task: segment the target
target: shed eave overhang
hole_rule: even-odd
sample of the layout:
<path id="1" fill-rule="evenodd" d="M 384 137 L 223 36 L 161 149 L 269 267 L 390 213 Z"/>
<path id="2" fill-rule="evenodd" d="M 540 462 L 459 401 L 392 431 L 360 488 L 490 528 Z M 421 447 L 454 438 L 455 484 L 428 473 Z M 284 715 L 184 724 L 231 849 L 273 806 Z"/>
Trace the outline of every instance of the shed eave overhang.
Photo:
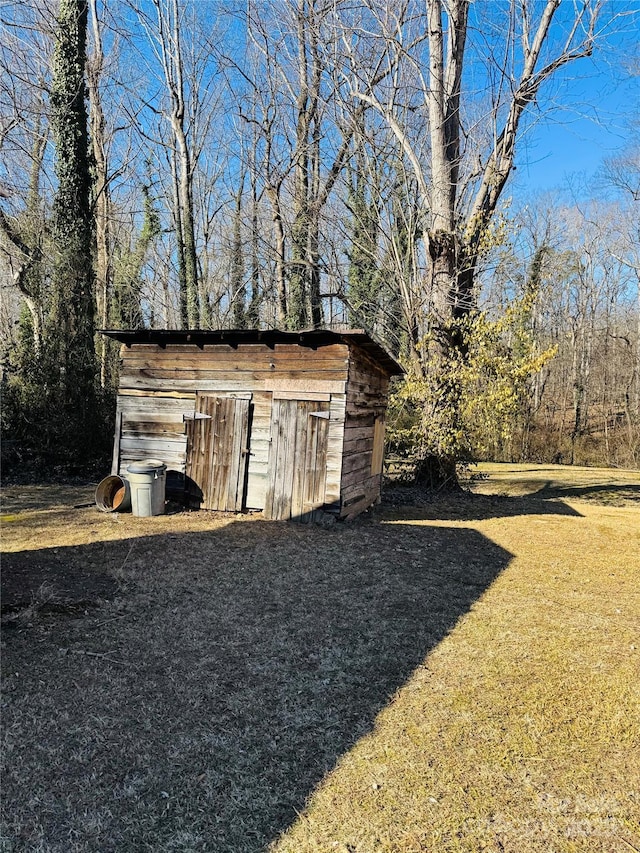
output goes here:
<path id="1" fill-rule="evenodd" d="M 313 349 L 331 344 L 340 343 L 361 348 L 381 367 L 391 376 L 404 374 L 405 370 L 387 350 L 362 329 L 350 329 L 342 331 L 320 329 L 296 331 L 231 329 L 215 330 L 183 329 L 179 330 L 166 329 L 112 330 L 106 329 L 99 332 L 127 346 L 135 344 L 147 344 L 163 347 L 174 344 L 190 344 L 201 348 L 206 345 L 224 344 L 234 348 L 241 344 L 262 344 L 273 348 L 277 344 L 295 344 Z"/>

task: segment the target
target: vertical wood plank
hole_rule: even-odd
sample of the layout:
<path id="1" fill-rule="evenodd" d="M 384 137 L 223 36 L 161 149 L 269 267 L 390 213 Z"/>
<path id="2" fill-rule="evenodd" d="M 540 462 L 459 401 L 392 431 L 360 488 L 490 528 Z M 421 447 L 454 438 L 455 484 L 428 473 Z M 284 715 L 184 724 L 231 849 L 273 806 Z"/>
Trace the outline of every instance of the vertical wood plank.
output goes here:
<path id="1" fill-rule="evenodd" d="M 317 431 L 316 444 L 314 454 L 315 463 L 313 473 L 313 490 L 312 513 L 311 518 L 318 518 L 325 503 L 327 478 L 327 465 L 329 430 L 330 420 L 323 418 L 312 418 L 317 424 Z M 330 405 L 322 406 L 322 411 L 330 412 Z"/>
<path id="2" fill-rule="evenodd" d="M 209 494 L 209 464 L 208 453 L 211 441 L 212 427 L 212 420 L 205 418 L 203 419 L 188 420 L 186 424 L 187 442 L 187 456 L 185 472 L 190 481 L 189 488 L 191 499 L 196 505 L 206 508 Z M 212 415 L 212 398 L 199 394 L 196 398 L 195 413 L 208 415 Z"/>
<path id="3" fill-rule="evenodd" d="M 297 403 L 293 401 L 278 401 L 280 410 L 279 435 L 279 461 L 276 474 L 276 489 L 275 506 L 278 519 L 286 519 L 291 517 L 291 506 L 293 486 L 293 457 L 295 453 Z"/>
<path id="4" fill-rule="evenodd" d="M 210 417 L 189 421 L 187 425 L 187 458 L 186 473 L 201 491 L 201 507 L 209 510 L 236 511 L 242 509 L 244 496 L 245 473 L 247 462 L 246 450 L 248 439 L 248 426 L 250 403 L 248 399 L 203 395 L 197 395 L 196 412 Z"/>
<path id="5" fill-rule="evenodd" d="M 384 420 L 384 416 L 378 416 L 375 421 L 374 428 L 372 457 L 371 464 L 371 476 L 382 474 L 384 455 L 384 441 L 385 437 Z"/>
<path id="6" fill-rule="evenodd" d="M 120 442 L 121 436 L 123 415 L 120 406 L 120 400 L 118 399 L 116 407 L 115 425 L 114 434 L 114 443 L 113 447 L 111 472 L 114 476 L 119 474 L 120 460 Z"/>
<path id="7" fill-rule="evenodd" d="M 294 415 L 290 439 L 293 446 L 293 453 L 289 463 L 292 467 L 291 506 L 289 515 L 294 518 L 302 515 L 305 497 L 304 493 L 305 485 L 307 442 L 310 426 L 308 422 L 309 402 L 297 401 L 290 406 Z"/>
<path id="8" fill-rule="evenodd" d="M 316 405 L 308 412 L 309 434 L 305 454 L 305 497 L 302 515 L 302 520 L 309 521 L 314 520 L 325 501 L 327 474 L 327 458 L 329 423 L 328 419 L 314 416 L 313 412 L 329 412 L 329 404 L 321 405 Z"/>
<path id="9" fill-rule="evenodd" d="M 198 468 L 199 478 L 198 482 L 202 484 L 203 498 L 202 506 L 206 509 L 214 509 L 216 505 L 212 501 L 212 493 L 211 488 L 214 468 L 216 463 L 215 454 L 216 419 L 217 415 L 216 404 L 216 398 L 199 394 L 197 411 L 210 416 L 210 418 L 198 421 L 202 426 L 199 431 L 200 435 L 200 440 L 198 460 Z"/>
<path id="10" fill-rule="evenodd" d="M 228 475 L 228 467 L 229 461 L 227 452 L 228 440 L 228 422 L 226 416 L 227 407 L 223 398 L 215 398 L 213 424 L 213 433 L 211 447 L 211 465 L 209 470 L 210 498 L 208 509 L 225 509 L 224 497 Z"/>
<path id="11" fill-rule="evenodd" d="M 290 442 L 288 440 L 290 431 L 289 426 L 292 401 L 278 400 L 274 399 L 272 403 L 271 432 L 271 447 L 269 457 L 268 482 L 266 494 L 264 514 L 267 519 L 281 519 L 285 510 L 283 492 L 286 483 L 287 463 Z"/>
<path id="12" fill-rule="evenodd" d="M 237 399 L 229 401 L 234 404 L 228 408 L 232 425 L 233 445 L 231 456 L 233 460 L 229 471 L 227 498 L 227 505 L 230 510 L 242 510 L 246 469 L 248 461 L 248 431 L 250 407 L 249 400 Z"/>
<path id="13" fill-rule="evenodd" d="M 272 441 L 264 514 L 266 518 L 310 520 L 324 504 L 326 484 L 326 470 L 329 424 L 328 418 L 315 417 L 314 413 L 329 413 L 330 402 L 321 403 L 305 400 L 273 400 Z"/>
<path id="14" fill-rule="evenodd" d="M 274 508 L 273 504 L 274 498 L 274 481 L 275 463 L 278 453 L 278 438 L 276 426 L 277 422 L 277 413 L 276 400 L 272 400 L 271 418 L 270 425 L 270 441 L 268 462 L 267 481 L 263 511 L 264 517 L 268 519 L 273 519 Z"/>

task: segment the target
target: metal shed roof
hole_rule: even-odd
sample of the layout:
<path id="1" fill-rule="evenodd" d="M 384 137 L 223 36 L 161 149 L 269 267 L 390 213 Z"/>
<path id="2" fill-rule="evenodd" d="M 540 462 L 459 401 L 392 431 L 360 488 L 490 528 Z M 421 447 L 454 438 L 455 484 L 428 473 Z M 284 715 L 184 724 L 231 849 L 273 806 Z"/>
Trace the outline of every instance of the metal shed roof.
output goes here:
<path id="1" fill-rule="evenodd" d="M 365 330 L 355 329 L 337 331 L 322 329 L 293 332 L 274 330 L 241 330 L 235 329 L 213 330 L 190 330 L 142 329 L 140 330 L 101 330 L 101 333 L 128 346 L 135 344 L 153 344 L 163 347 L 170 344 L 193 344 L 200 347 L 213 344 L 224 344 L 235 348 L 240 344 L 262 344 L 272 347 L 278 344 L 296 344 L 313 349 L 336 343 L 356 346 L 363 350 L 390 375 L 399 375 L 405 372 L 401 365 L 378 343 Z"/>

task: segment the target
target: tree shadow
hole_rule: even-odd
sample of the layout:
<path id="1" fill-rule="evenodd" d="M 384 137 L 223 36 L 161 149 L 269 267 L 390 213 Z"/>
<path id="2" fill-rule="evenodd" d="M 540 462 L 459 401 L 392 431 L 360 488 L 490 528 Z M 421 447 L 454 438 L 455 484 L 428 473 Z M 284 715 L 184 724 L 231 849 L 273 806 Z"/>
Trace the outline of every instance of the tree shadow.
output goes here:
<path id="1" fill-rule="evenodd" d="M 540 491 L 533 494 L 518 496 L 510 496 L 498 494 L 480 494 L 464 491 L 445 494 L 432 494 L 415 488 L 397 487 L 385 490 L 381 507 L 375 511 L 386 515 L 399 513 L 401 517 L 413 520 L 429 520 L 474 521 L 530 515 L 558 515 L 574 517 L 583 517 L 578 510 L 561 500 L 560 489 L 557 493 Z"/>
<path id="2" fill-rule="evenodd" d="M 505 568 L 512 555 L 475 531 L 403 524 L 291 525 L 245 520 L 211 532 L 156 536 L 5 555 L 3 579 L 14 596 L 28 601 L 44 582 L 60 597 L 94 599 L 101 607 L 68 613 L 34 612 L 6 633 L 4 795 L 5 832 L 15 851 L 32 849 L 94 851 L 155 850 L 261 851 L 294 821 L 311 792 L 342 755 L 373 727 L 376 715 Z"/>
<path id="3" fill-rule="evenodd" d="M 628 502 L 633 503 L 640 502 L 640 484 L 625 483 L 621 484 L 589 484 L 581 486 L 558 486 L 549 481 L 540 488 L 534 495 L 539 499 L 547 500 L 570 499 L 578 499 L 601 503 L 615 503 Z"/>

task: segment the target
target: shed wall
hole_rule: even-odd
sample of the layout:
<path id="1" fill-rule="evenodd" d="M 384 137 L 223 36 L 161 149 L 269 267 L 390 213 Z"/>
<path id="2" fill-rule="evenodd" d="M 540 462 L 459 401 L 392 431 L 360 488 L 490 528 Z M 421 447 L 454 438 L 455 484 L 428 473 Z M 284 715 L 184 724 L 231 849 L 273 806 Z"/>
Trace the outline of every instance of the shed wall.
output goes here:
<path id="1" fill-rule="evenodd" d="M 384 447 L 384 420 L 388 397 L 389 378 L 386 372 L 362 350 L 353 348 L 350 352 L 347 391 L 341 483 L 341 517 L 351 518 L 379 500 L 382 482 L 382 467 Z"/>
<path id="2" fill-rule="evenodd" d="M 339 507 L 349 350 L 345 344 L 334 344 L 313 349 L 290 344 L 276 344 L 273 348 L 260 344 L 241 344 L 236 347 L 221 344 L 198 346 L 184 344 L 166 345 L 133 344 L 122 349 L 112 472 L 123 474 L 132 461 L 148 457 L 161 458 L 171 470 L 184 474 L 187 452 L 185 417 L 194 414 L 198 393 L 245 397 L 249 394 L 252 404 L 252 417 L 246 503 L 247 507 L 259 509 L 264 507 L 271 440 L 272 399 L 276 398 L 326 401 L 330 402 L 330 414 L 326 477 L 326 502 Z"/>

